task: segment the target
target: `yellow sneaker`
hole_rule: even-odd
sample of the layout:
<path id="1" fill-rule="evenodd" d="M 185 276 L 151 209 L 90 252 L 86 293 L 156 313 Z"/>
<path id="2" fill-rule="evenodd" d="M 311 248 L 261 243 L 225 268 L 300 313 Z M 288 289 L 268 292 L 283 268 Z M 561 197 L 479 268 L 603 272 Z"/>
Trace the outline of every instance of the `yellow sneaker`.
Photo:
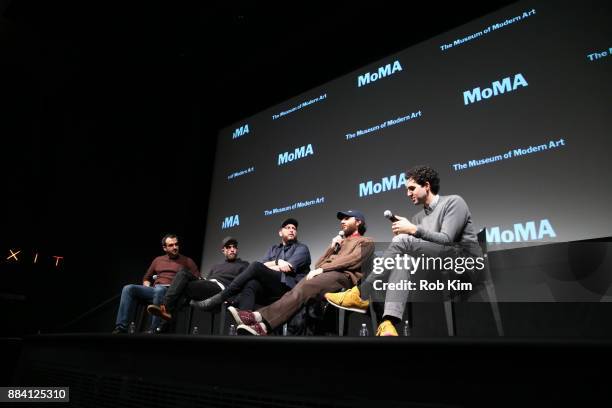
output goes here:
<path id="1" fill-rule="evenodd" d="M 393 324 L 388 320 L 383 320 L 385 321 L 381 322 L 377 329 L 376 336 L 398 336 L 398 334 Z"/>
<path id="2" fill-rule="evenodd" d="M 365 301 L 360 298 L 360 292 L 358 287 L 355 286 L 349 290 L 343 292 L 333 293 L 327 293 L 324 295 L 327 301 L 334 306 L 343 309 L 361 313 L 366 313 L 369 305 L 369 301 Z"/>

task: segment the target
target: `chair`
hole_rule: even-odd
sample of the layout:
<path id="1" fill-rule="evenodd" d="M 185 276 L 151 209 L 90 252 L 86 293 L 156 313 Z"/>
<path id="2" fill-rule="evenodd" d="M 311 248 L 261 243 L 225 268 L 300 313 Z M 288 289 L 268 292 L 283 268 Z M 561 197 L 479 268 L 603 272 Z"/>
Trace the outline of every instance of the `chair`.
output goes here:
<path id="1" fill-rule="evenodd" d="M 142 301 L 139 299 L 137 299 L 136 305 L 134 313 L 133 322 L 135 323 L 135 327 L 136 333 L 144 332 L 145 328 L 149 328 L 147 322 L 151 317 L 148 313 L 146 309 L 150 303 Z"/>
<path id="2" fill-rule="evenodd" d="M 348 324 L 347 313 L 355 313 L 348 310 L 338 308 L 338 336 L 344 336 L 344 333 L 348 331 Z M 369 311 L 371 322 L 371 332 L 374 333 L 376 332 L 378 326 L 376 314 L 374 310 L 373 303 L 371 300 L 369 306 Z"/>
<path id="3" fill-rule="evenodd" d="M 218 335 L 225 335 L 229 326 L 230 322 L 227 318 L 228 311 L 227 310 L 229 304 L 226 300 L 219 307 L 209 311 L 205 311 L 205 313 L 210 313 L 211 317 L 210 335 L 214 335 L 216 331 Z M 190 305 L 188 312 L 188 317 L 187 334 L 190 334 L 193 324 L 192 319 L 194 307 Z M 286 333 L 288 325 L 286 322 L 282 327 L 283 333 Z"/>
<path id="4" fill-rule="evenodd" d="M 347 310 L 338 308 L 338 335 L 343 336 L 348 330 L 348 318 L 352 312 Z M 371 324 L 371 333 L 375 333 L 378 327 L 377 318 L 374 308 L 374 303 L 371 298 L 370 301 L 368 311 L 370 316 Z M 375 257 L 383 255 L 381 251 L 376 251 L 378 252 L 373 253 L 371 257 L 364 262 L 365 268 L 362 269 L 365 271 L 371 271 L 373 267 L 373 261 Z M 362 279 L 365 279 L 365 273 Z"/>
<path id="5" fill-rule="evenodd" d="M 140 299 L 137 299 L 137 308 L 136 306 L 134 321 L 136 325 L 136 332 L 138 333 L 144 331 L 145 326 L 149 330 L 153 329 L 148 325 L 147 327 L 147 321 L 150 320 L 151 316 L 147 311 L 147 307 L 152 303 L 146 302 Z M 154 286 L 159 275 L 156 274 L 152 276 L 152 285 Z"/>
<path id="6" fill-rule="evenodd" d="M 223 335 L 225 330 L 226 324 L 226 319 L 228 303 L 224 302 L 223 304 L 213 310 L 199 311 L 201 313 L 206 313 L 210 315 L 210 329 L 204 334 L 214 335 L 216 331 L 219 335 Z M 187 311 L 187 316 L 186 318 L 187 322 L 186 327 L 185 334 L 191 334 L 194 326 L 194 322 L 193 320 L 195 309 L 192 305 L 188 307 L 186 307 Z"/>
<path id="7" fill-rule="evenodd" d="M 478 242 L 483 254 L 484 262 L 484 269 L 482 270 L 484 285 L 495 323 L 498 336 L 504 336 L 503 326 L 493 283 L 488 259 L 486 235 L 486 226 L 477 234 Z M 444 302 L 444 308 L 447 327 L 449 336 L 456 336 L 455 313 L 455 306 L 454 308 L 455 299 L 450 296 L 446 296 Z"/>

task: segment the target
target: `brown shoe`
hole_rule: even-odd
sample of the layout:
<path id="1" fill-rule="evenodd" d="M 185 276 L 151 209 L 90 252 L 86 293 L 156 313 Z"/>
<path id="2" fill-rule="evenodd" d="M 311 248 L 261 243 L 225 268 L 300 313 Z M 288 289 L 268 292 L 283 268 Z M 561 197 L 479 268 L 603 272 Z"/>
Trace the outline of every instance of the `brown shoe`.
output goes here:
<path id="1" fill-rule="evenodd" d="M 159 305 L 149 305 L 147 308 L 147 312 L 152 315 L 157 316 L 163 319 L 164 320 L 169 321 L 172 319 L 172 315 L 166 311 L 166 306 L 163 304 Z"/>

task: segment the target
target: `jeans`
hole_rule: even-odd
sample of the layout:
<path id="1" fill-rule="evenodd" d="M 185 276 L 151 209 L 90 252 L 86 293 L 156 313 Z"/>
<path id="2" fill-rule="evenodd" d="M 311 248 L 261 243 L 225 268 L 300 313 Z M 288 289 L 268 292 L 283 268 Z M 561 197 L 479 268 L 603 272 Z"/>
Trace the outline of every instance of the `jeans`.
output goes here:
<path id="1" fill-rule="evenodd" d="M 158 305 L 163 303 L 164 297 L 167 290 L 167 286 L 159 286 L 149 287 L 142 285 L 131 284 L 123 286 L 119 308 L 116 321 L 116 327 L 127 329 L 129 323 L 133 317 L 137 299 L 147 303 Z M 151 320 L 150 329 L 154 330 L 160 325 L 161 319 L 154 315 Z"/>

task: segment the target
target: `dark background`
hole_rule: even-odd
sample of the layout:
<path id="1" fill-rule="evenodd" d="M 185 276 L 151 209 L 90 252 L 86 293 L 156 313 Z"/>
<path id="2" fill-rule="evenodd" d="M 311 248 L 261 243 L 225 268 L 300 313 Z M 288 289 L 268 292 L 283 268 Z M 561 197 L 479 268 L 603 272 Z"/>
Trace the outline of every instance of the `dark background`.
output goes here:
<path id="1" fill-rule="evenodd" d="M 311 2 L 304 4 L 274 2 L 98 2 L 13 0 L 0 2 L 0 55 L 3 207 L 0 228 L 0 275 L 2 302 L 12 310 L 8 325 L 2 328 L 9 333 L 58 330 L 66 322 L 118 293 L 123 283 L 138 282 L 153 257 L 161 253 L 158 239 L 169 230 L 182 236 L 182 252 L 200 262 L 216 136 L 220 128 L 381 58 L 512 3 L 500 0 L 446 5 L 431 2 L 399 4 L 392 2 Z M 61 268 L 41 263 L 34 265 L 25 259 L 15 265 L 5 260 L 12 248 L 66 257 Z"/>

